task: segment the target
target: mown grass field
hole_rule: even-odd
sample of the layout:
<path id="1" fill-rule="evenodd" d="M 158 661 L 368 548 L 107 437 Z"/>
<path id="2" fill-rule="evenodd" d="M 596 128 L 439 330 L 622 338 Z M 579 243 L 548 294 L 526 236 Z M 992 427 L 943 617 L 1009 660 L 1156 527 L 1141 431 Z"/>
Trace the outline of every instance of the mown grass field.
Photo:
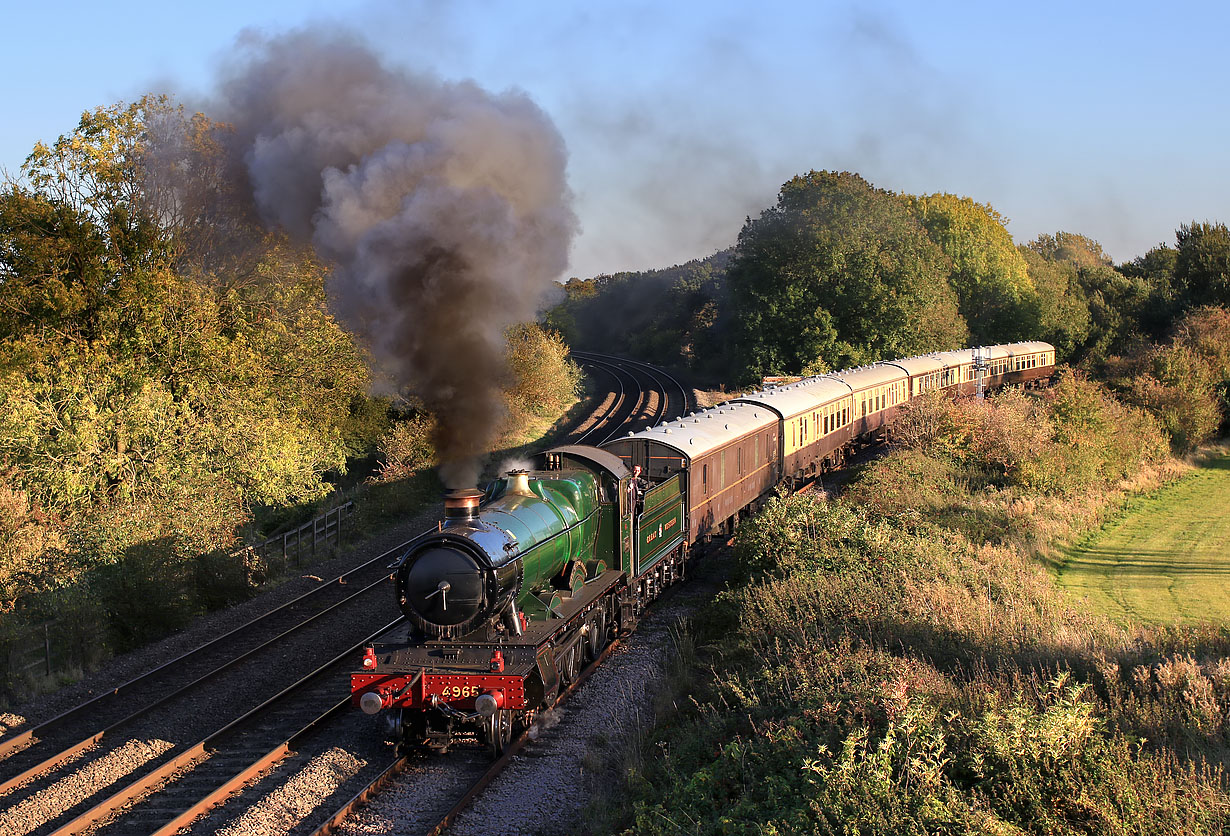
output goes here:
<path id="1" fill-rule="evenodd" d="M 1083 542 L 1070 549 L 1058 576 L 1061 585 L 1078 597 L 1086 597 L 1093 608 L 1122 623 L 1215 622 L 1230 625 L 1230 451 L 1223 449 L 1190 475 L 1128 505 L 1125 512 Z"/>

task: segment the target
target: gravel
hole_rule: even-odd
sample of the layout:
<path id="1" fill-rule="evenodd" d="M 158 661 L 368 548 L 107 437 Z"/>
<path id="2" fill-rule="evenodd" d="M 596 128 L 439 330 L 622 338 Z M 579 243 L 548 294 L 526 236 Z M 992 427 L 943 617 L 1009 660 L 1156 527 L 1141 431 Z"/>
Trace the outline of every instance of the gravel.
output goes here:
<path id="1" fill-rule="evenodd" d="M 216 832 L 221 836 L 279 836 L 288 832 L 316 810 L 333 793 L 367 764 L 349 752 L 336 746 L 312 759 L 306 767 L 260 800 L 233 821 Z"/>
<path id="2" fill-rule="evenodd" d="M 31 797 L 0 813 L 0 832 L 12 836 L 29 833 L 98 792 L 99 788 L 137 770 L 172 747 L 171 742 L 155 739 L 142 741 L 130 741 L 66 776 L 43 792 Z"/>

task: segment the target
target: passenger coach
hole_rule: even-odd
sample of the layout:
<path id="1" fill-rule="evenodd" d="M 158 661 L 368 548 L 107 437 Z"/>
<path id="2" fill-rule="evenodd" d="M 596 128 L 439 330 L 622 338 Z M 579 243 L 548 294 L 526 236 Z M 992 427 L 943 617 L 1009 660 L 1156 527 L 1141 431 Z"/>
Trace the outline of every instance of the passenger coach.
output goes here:
<path id="1" fill-rule="evenodd" d="M 753 513 L 776 485 L 796 482 L 841 465 L 850 447 L 856 442 L 880 437 L 905 402 L 936 389 L 963 395 L 1011 384 L 1031 385 L 1050 377 L 1054 369 L 1055 348 L 1044 341 L 1012 344 L 929 354 L 849 369 L 745 394 L 722 404 L 603 445 L 631 467 L 639 464 L 653 485 L 678 475 L 686 511 L 688 543 L 733 531 L 740 515 Z"/>

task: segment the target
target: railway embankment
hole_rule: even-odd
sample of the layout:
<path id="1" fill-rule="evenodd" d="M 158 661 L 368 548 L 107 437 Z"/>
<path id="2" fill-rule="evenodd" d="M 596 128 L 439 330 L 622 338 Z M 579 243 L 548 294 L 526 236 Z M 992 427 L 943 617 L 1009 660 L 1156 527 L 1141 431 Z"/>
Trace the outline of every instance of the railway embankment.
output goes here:
<path id="1" fill-rule="evenodd" d="M 625 779 L 600 808 L 607 830 L 643 833 L 786 832 L 1221 833 L 1230 825 L 1230 796 L 1223 773 L 1230 711 L 1230 632 L 1208 627 L 1125 628 L 1059 587 L 1045 557 L 1114 514 L 1127 496 L 1152 490 L 1180 473 L 1155 422 L 1117 402 L 1096 384 L 1068 376 L 1041 399 L 1010 392 L 985 402 L 926 400 L 904 414 L 893 451 L 863 466 L 838 501 L 808 494 L 780 498 L 737 532 L 730 587 L 696 615 L 689 628 L 695 661 L 677 675 L 688 683 L 688 698 L 672 702 L 626 766 Z"/>

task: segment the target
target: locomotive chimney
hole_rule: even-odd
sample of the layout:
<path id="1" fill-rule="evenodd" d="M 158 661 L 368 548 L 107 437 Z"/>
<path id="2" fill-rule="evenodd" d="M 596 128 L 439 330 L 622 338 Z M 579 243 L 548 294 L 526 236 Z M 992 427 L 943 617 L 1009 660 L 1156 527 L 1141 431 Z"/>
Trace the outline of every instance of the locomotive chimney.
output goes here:
<path id="1" fill-rule="evenodd" d="M 446 522 L 451 523 L 471 520 L 475 518 L 476 512 L 483 493 L 475 489 L 463 489 L 446 492 L 444 500 L 444 506 Z"/>
<path id="2" fill-rule="evenodd" d="M 507 480 L 506 495 L 534 496 L 529 485 L 529 472 L 525 470 L 513 470 L 506 474 Z"/>

